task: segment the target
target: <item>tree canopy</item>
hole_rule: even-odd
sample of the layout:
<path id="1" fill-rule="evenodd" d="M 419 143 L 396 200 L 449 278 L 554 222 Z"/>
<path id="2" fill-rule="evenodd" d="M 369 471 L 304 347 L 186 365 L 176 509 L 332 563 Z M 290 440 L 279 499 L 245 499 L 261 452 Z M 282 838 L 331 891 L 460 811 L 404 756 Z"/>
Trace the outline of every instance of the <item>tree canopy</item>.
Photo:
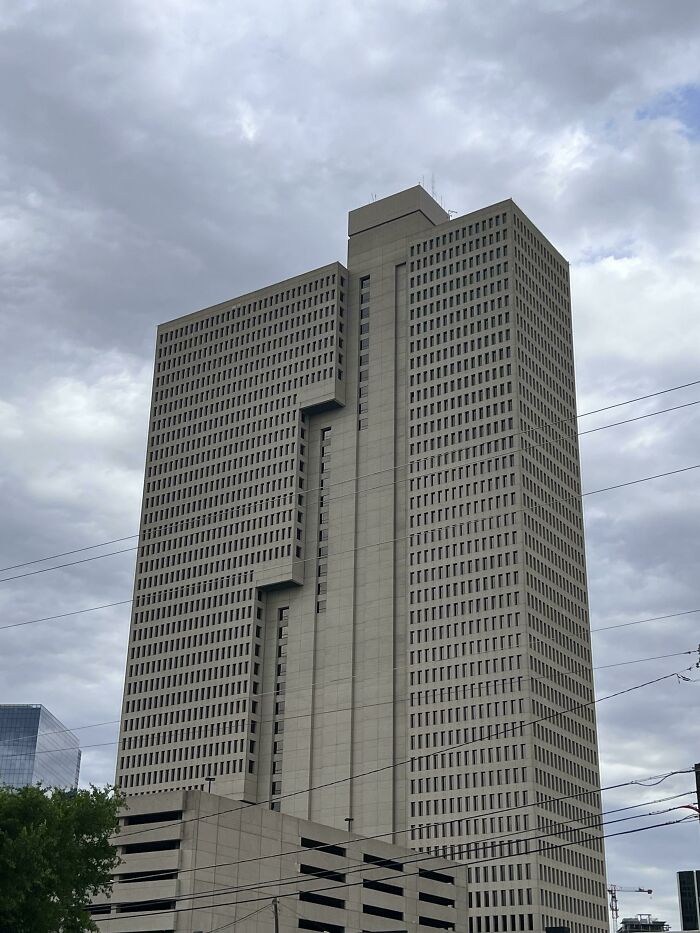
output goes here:
<path id="1" fill-rule="evenodd" d="M 65 790 L 30 786 L 17 789 L 0 787 L 0 933 L 78 933 L 97 929 L 86 910 L 92 895 L 105 889 L 119 858 L 108 837 L 118 830 L 117 811 L 121 800 L 111 789 Z"/>

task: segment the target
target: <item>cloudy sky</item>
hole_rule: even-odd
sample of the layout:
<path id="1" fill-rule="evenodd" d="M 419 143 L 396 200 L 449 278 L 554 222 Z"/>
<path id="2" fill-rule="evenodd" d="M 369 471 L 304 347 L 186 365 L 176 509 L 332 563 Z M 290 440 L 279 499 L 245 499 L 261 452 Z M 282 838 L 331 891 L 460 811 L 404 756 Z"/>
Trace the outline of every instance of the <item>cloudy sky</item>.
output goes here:
<path id="1" fill-rule="evenodd" d="M 559 0 L 489 4 L 456 0 L 230 3 L 194 0 L 122 0 L 116 2 L 5 0 L 0 5 L 0 561 L 3 567 L 133 534 L 137 529 L 155 324 L 344 256 L 347 210 L 425 179 L 449 209 L 464 213 L 511 195 L 571 261 L 580 412 L 700 379 L 700 6 L 695 0 L 582 2 Z M 698 470 L 585 499 L 593 629 L 700 608 Z M 112 779 L 129 613 L 128 604 L 0 631 L 0 702 L 43 702 L 69 726 L 109 723 L 82 731 L 84 783 Z M 604 786 L 687 767 L 700 757 L 699 686 L 673 679 L 598 705 Z M 582 436 L 583 486 L 586 491 L 700 463 L 700 405 Z M 0 624 L 4 626 L 130 599 L 134 554 L 129 552 L 0 584 Z M 609 841 L 609 881 L 654 888 L 654 897 L 624 895 L 623 914 L 650 910 L 676 925 L 675 870 L 698 866 L 698 827 L 688 823 Z M 597 666 L 690 650 L 699 642 L 700 613 L 597 632 L 592 637 Z M 689 666 L 688 656 L 598 670 L 597 689 L 601 695 Z M 580 420 L 582 430 L 700 399 L 698 385 Z M 688 774 L 649 789 L 629 787 L 603 795 L 609 810 L 680 793 L 694 785 Z M 609 831 L 677 817 L 676 813 L 612 826 Z M 43 568 L 42 564 L 4 571 L 2 578 Z M 691 797 L 640 808 L 661 810 Z M 103 549 L 108 552 L 133 546 L 130 540 Z"/>

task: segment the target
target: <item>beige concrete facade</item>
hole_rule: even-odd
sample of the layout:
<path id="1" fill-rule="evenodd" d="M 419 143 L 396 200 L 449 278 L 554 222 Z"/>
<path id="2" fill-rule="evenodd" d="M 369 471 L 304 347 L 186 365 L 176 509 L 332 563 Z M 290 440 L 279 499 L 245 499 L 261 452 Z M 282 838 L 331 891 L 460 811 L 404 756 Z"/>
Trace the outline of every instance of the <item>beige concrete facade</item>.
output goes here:
<path id="1" fill-rule="evenodd" d="M 422 928 L 463 933 L 466 929 L 465 867 L 422 855 L 379 839 L 369 839 L 201 791 L 177 791 L 132 798 L 120 817 L 121 831 L 114 841 L 121 858 L 109 896 L 101 895 L 93 901 L 92 915 L 102 933 L 203 933 L 234 926 L 241 933 L 273 933 L 272 899 L 277 897 L 280 933 L 296 933 L 297 929 L 334 933 Z"/>
<path id="2" fill-rule="evenodd" d="M 607 931 L 597 755 L 578 454 L 568 264 L 511 200 L 452 219 L 419 186 L 351 212 L 347 267 L 337 263 L 159 327 L 144 502 L 117 777 L 128 795 L 203 786 L 209 776 L 218 795 L 269 805 L 293 816 L 364 834 L 394 833 L 394 841 L 468 862 L 470 933 L 487 933 L 568 925 L 573 933 Z"/>

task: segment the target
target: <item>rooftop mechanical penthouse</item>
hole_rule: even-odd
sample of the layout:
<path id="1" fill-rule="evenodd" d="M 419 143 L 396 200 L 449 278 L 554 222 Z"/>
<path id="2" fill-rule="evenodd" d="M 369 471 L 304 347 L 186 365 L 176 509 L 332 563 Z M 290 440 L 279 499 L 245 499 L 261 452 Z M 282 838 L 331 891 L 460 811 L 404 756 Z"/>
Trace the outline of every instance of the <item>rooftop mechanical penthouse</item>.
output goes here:
<path id="1" fill-rule="evenodd" d="M 350 212 L 347 266 L 337 262 L 162 325 L 158 332 L 141 528 L 116 780 L 127 794 L 206 788 L 236 800 L 260 802 L 302 819 L 389 840 L 467 863 L 470 933 L 569 927 L 572 933 L 608 933 L 578 452 L 568 264 L 510 199 L 453 219 L 419 186 Z"/>

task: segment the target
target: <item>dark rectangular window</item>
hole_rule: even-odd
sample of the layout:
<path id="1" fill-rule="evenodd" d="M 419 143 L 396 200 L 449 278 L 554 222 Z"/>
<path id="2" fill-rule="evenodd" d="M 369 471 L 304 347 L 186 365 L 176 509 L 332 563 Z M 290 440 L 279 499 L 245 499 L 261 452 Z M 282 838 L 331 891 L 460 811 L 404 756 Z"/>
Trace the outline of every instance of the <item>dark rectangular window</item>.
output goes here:
<path id="1" fill-rule="evenodd" d="M 433 928 L 454 931 L 455 929 L 455 924 L 450 922 L 422 916 L 419 916 L 419 924 Z"/>
<path id="2" fill-rule="evenodd" d="M 363 887 L 369 889 L 374 890 L 393 895 L 402 896 L 404 895 L 404 889 L 395 885 L 388 884 L 380 881 L 364 880 L 363 883 Z"/>
<path id="3" fill-rule="evenodd" d="M 176 850 L 180 848 L 180 839 L 175 840 L 162 840 L 146 842 L 125 844 L 121 847 L 124 854 L 143 853 L 172 850 Z"/>
<path id="4" fill-rule="evenodd" d="M 129 826 L 169 821 L 179 821 L 182 817 L 182 810 L 172 810 L 153 813 L 138 814 L 125 817 L 123 821 L 123 826 Z"/>
<path id="5" fill-rule="evenodd" d="M 320 878 L 344 883 L 346 879 L 346 874 L 329 869 L 325 869 L 302 863 L 299 867 L 299 871 L 303 874 L 311 875 Z"/>
<path id="6" fill-rule="evenodd" d="M 173 870 L 162 869 L 157 870 L 134 872 L 128 872 L 119 874 L 114 876 L 114 883 L 118 884 L 123 883 L 133 883 L 151 881 L 173 880 L 178 878 L 178 870 Z"/>
<path id="7" fill-rule="evenodd" d="M 303 918 L 299 918 L 298 923 L 298 928 L 307 930 L 316 931 L 319 933 L 345 933 L 345 929 L 343 926 L 310 920 Z"/>
<path id="8" fill-rule="evenodd" d="M 126 913 L 146 911 L 158 911 L 175 910 L 177 903 L 173 900 L 149 900 L 151 901 L 129 902 L 116 905 L 117 913 Z"/>
<path id="9" fill-rule="evenodd" d="M 324 843 L 307 837 L 301 837 L 300 844 L 305 847 L 319 850 L 331 854 L 342 856 L 346 856 L 346 848 L 328 843 Z"/>
<path id="10" fill-rule="evenodd" d="M 454 899 L 426 893 L 421 891 L 419 894 L 419 901 L 431 903 L 454 908 L 455 904 Z"/>
<path id="11" fill-rule="evenodd" d="M 453 876 L 441 873 L 436 871 L 419 868 L 419 876 L 427 879 L 453 885 L 455 884 L 455 880 Z"/>
<path id="12" fill-rule="evenodd" d="M 372 905 L 363 905 L 363 913 L 386 918 L 403 921 L 404 917 L 403 912 L 400 911 L 377 907 Z"/>
<path id="13" fill-rule="evenodd" d="M 310 892 L 300 892 L 298 896 L 300 901 L 312 903 L 339 909 L 345 909 L 345 901 L 341 899 Z"/>
<path id="14" fill-rule="evenodd" d="M 398 871 L 404 872 L 404 867 L 403 863 L 373 855 L 369 853 L 364 853 L 363 860 L 366 863 L 378 865 L 378 866 Z"/>

